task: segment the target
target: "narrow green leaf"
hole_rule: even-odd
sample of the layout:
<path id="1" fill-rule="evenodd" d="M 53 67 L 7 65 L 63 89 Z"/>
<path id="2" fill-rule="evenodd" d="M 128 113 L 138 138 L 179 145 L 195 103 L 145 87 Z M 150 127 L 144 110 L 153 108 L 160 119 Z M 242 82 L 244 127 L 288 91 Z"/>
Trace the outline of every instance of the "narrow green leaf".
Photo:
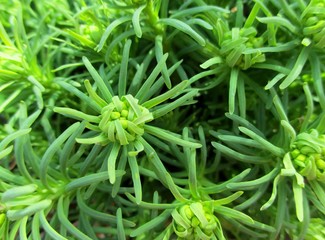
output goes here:
<path id="1" fill-rule="evenodd" d="M 217 64 L 222 63 L 222 61 L 223 61 L 221 57 L 217 56 L 218 57 L 213 57 L 209 59 L 200 65 L 201 68 L 206 69 L 212 66 L 212 65 L 216 65 Z"/>
<path id="2" fill-rule="evenodd" d="M 106 143 L 107 145 L 108 140 L 106 135 L 103 133 L 102 133 L 98 135 L 93 137 L 87 138 L 76 138 L 76 142 L 80 143 L 81 144 L 96 144 L 100 143 L 98 144 Z"/>
<path id="3" fill-rule="evenodd" d="M 48 222 L 45 216 L 44 211 L 40 211 L 40 212 L 36 214 L 39 215 L 39 219 L 43 228 L 47 234 L 53 238 L 53 239 L 60 240 L 67 240 L 67 238 L 66 238 L 61 235 L 54 229 L 52 227 Z M 35 218 L 37 217 L 35 214 Z"/>
<path id="4" fill-rule="evenodd" d="M 224 205 L 228 204 L 232 202 L 241 196 L 244 192 L 243 191 L 239 191 L 225 198 L 220 199 L 216 200 L 213 201 L 214 206 L 217 205 Z"/>
<path id="5" fill-rule="evenodd" d="M 260 187 L 260 185 L 265 183 L 272 182 L 275 177 L 280 173 L 280 169 L 276 167 L 273 170 L 261 177 L 250 181 L 244 181 L 231 183 L 227 184 L 227 188 L 231 189 L 232 190 L 242 190 L 249 189 L 247 190 L 254 189 Z"/>
<path id="6" fill-rule="evenodd" d="M 271 143 L 265 139 L 261 137 L 252 131 L 247 128 L 243 127 L 239 127 L 239 130 L 259 143 L 263 146 L 264 146 L 265 150 L 266 150 L 272 153 L 276 156 L 279 157 L 283 157 L 285 153 L 285 152 L 283 149 L 276 146 Z"/>
<path id="7" fill-rule="evenodd" d="M 157 127 L 146 125 L 144 127 L 146 133 L 150 134 L 167 141 L 181 146 L 192 148 L 200 148 L 202 145 L 200 143 L 196 143 L 184 140 L 179 136 L 172 134 L 171 133 Z"/>
<path id="8" fill-rule="evenodd" d="M 158 62 L 162 59 L 163 59 L 164 55 L 163 46 L 163 36 L 159 35 L 157 35 L 155 39 L 155 50 L 156 58 Z M 167 62 L 164 62 L 161 70 L 162 76 L 167 87 L 169 90 L 171 87 L 171 81 L 169 76 L 168 69 L 166 63 Z"/>
<path id="9" fill-rule="evenodd" d="M 245 84 L 244 79 L 240 77 L 239 79 L 238 77 L 237 90 L 238 103 L 239 111 L 239 115 L 244 118 L 246 118 L 246 95 Z"/>
<path id="10" fill-rule="evenodd" d="M 262 211 L 270 207 L 273 203 L 277 195 L 277 190 L 278 184 L 280 180 L 281 175 L 277 175 L 274 180 L 273 183 L 272 193 L 271 196 L 268 201 L 264 204 L 263 205 L 260 209 Z"/>
<path id="11" fill-rule="evenodd" d="M 16 90 L 9 95 L 10 96 L 6 98 L 0 105 L 0 113 L 1 113 L 5 110 L 7 106 L 11 104 L 11 102 L 13 102 L 21 93 L 23 89 L 18 89 Z"/>
<path id="12" fill-rule="evenodd" d="M 111 194 L 114 199 L 116 197 L 118 193 L 129 192 L 134 192 L 134 188 L 131 188 L 130 186 L 129 190 L 123 190 L 123 188 L 121 188 L 122 180 L 122 175 L 119 176 L 116 176 L 116 180 L 112 187 L 112 189 Z M 122 151 L 120 156 L 119 159 L 116 172 L 124 172 L 124 171 L 126 168 L 128 152 L 127 146 L 122 146 Z"/>
<path id="13" fill-rule="evenodd" d="M 0 159 L 4 158 L 5 157 L 11 153 L 13 149 L 13 145 L 10 146 L 0 151 Z"/>
<path id="14" fill-rule="evenodd" d="M 60 154 L 60 156 L 59 160 L 61 172 L 66 179 L 68 179 L 68 168 L 69 170 L 68 161 L 70 160 L 72 152 L 75 147 L 76 139 L 76 137 L 82 133 L 85 127 L 85 122 L 82 122 L 78 128 L 76 130 L 69 138 L 66 142 Z M 78 149 L 82 149 L 82 146 L 81 148 Z"/>
<path id="15" fill-rule="evenodd" d="M 127 76 L 128 70 L 128 66 L 130 50 L 132 42 L 130 39 L 128 39 L 125 44 L 123 49 L 121 66 L 120 69 L 118 87 L 118 92 L 120 98 L 126 94 Z"/>
<path id="16" fill-rule="evenodd" d="M 19 186 L 11 188 L 4 192 L 1 197 L 1 201 L 5 203 L 6 202 L 14 199 L 18 197 L 30 194 L 36 191 L 37 187 L 37 185 L 35 184 L 30 184 L 23 186 Z"/>
<path id="17" fill-rule="evenodd" d="M 314 180 L 315 181 L 310 181 L 309 184 L 311 187 L 314 193 L 324 208 L 325 208 L 325 192 L 324 188 L 321 184 Z"/>
<path id="18" fill-rule="evenodd" d="M 26 216 L 29 216 L 34 214 L 49 207 L 52 203 L 53 202 L 49 199 L 46 199 L 28 206 L 20 210 L 8 210 L 6 214 L 7 214 L 7 218 L 12 221 L 18 220 Z"/>
<path id="19" fill-rule="evenodd" d="M 123 223 L 122 212 L 121 208 L 118 208 L 116 213 L 117 223 L 118 240 L 124 240 L 126 239 Z"/>
<path id="20" fill-rule="evenodd" d="M 96 43 L 91 40 L 69 29 L 64 30 L 70 35 L 77 40 L 85 47 L 85 46 L 93 49 L 94 47 L 95 49 Z"/>
<path id="21" fill-rule="evenodd" d="M 82 92 L 78 89 L 70 84 L 63 81 L 58 81 L 57 84 L 58 84 L 63 88 L 69 92 L 75 95 L 81 99 L 79 100 L 81 100 L 86 103 L 94 110 L 99 113 L 101 113 L 101 108 L 93 99 L 89 97 L 83 92 Z"/>
<path id="22" fill-rule="evenodd" d="M 314 80 L 314 89 L 317 94 L 322 109 L 325 109 L 325 96 L 324 91 L 323 82 L 321 74 L 321 68 L 320 66 L 321 62 L 319 58 L 315 53 L 311 53 L 309 59 L 311 69 L 311 73 L 312 77 Z"/>
<path id="23" fill-rule="evenodd" d="M 31 230 L 32 228 L 30 237 L 34 240 L 41 240 L 41 236 L 40 223 L 39 216 L 40 212 L 37 212 L 34 216 L 32 221 Z M 63 239 L 59 239 L 57 240 L 61 240 Z"/>
<path id="24" fill-rule="evenodd" d="M 132 20 L 132 18 L 128 16 L 126 16 L 115 20 L 109 24 L 102 36 L 100 41 L 96 48 L 94 49 L 98 51 L 98 52 L 102 50 L 106 42 L 110 35 L 118 26 L 123 24 L 124 23 Z"/>
<path id="25" fill-rule="evenodd" d="M 190 222 L 186 221 L 188 219 L 184 219 L 182 216 L 183 215 L 180 215 L 176 209 L 174 209 L 171 214 L 173 218 L 173 220 L 178 224 L 176 225 L 181 225 L 183 228 L 187 229 L 191 228 Z"/>
<path id="26" fill-rule="evenodd" d="M 186 80 L 184 80 L 171 89 L 164 93 L 143 103 L 142 106 L 147 108 L 148 109 L 149 109 L 160 104 L 161 103 L 177 95 L 181 91 L 186 88 L 187 84 L 188 86 L 188 81 Z"/>
<path id="27" fill-rule="evenodd" d="M 19 234 L 20 240 L 27 240 L 27 229 L 26 227 L 28 219 L 28 216 L 25 216 L 25 217 L 21 219 L 19 230 Z"/>
<path id="28" fill-rule="evenodd" d="M 235 114 L 233 114 L 225 113 L 225 116 L 230 119 L 234 121 L 236 123 L 251 130 L 258 135 L 262 137 L 264 137 L 264 134 L 250 122 L 247 120 Z"/>
<path id="29" fill-rule="evenodd" d="M 163 55 L 163 56 L 158 62 L 157 64 L 149 76 L 143 84 L 135 96 L 135 98 L 139 100 L 141 104 L 141 102 L 147 91 L 149 91 L 149 90 L 156 79 L 161 71 L 168 57 L 168 53 L 167 53 Z"/>
<path id="30" fill-rule="evenodd" d="M 215 75 L 220 72 L 220 69 L 216 68 L 217 69 L 213 69 L 205 71 L 200 72 L 196 74 L 188 80 L 189 82 L 189 84 L 191 84 L 201 79 L 211 75 Z"/>
<path id="31" fill-rule="evenodd" d="M 67 115 L 74 118 L 78 120 L 85 120 L 89 122 L 99 123 L 100 122 L 100 118 L 97 116 L 90 115 L 74 109 L 63 107 L 55 107 L 54 106 L 53 111 L 64 115 Z"/>
<path id="32" fill-rule="evenodd" d="M 66 185 L 65 190 L 67 192 L 76 190 L 79 188 L 80 188 L 91 185 L 91 184 L 103 181 L 108 180 L 108 175 L 106 171 L 102 172 L 86 175 L 88 176 L 81 177 L 77 179 L 73 180 Z"/>
<path id="33" fill-rule="evenodd" d="M 33 76 L 31 75 L 27 77 L 28 82 L 29 81 L 43 92 L 44 90 L 45 92 L 45 90 L 44 86 Z"/>
<path id="34" fill-rule="evenodd" d="M 67 216 L 65 214 L 65 208 L 63 200 L 63 196 L 62 195 L 59 199 L 57 206 L 57 210 L 58 218 L 61 224 L 73 235 L 78 239 L 81 240 L 93 240 L 90 238 L 82 232 L 69 221 Z M 67 207 L 69 207 L 68 205 Z"/>
<path id="35" fill-rule="evenodd" d="M 281 120 L 281 125 L 289 135 L 291 139 L 290 138 L 291 142 L 290 146 L 292 145 L 296 138 L 296 132 L 295 130 L 289 122 L 285 120 Z"/>
<path id="36" fill-rule="evenodd" d="M 10 37 L 8 35 L 4 27 L 3 26 L 2 22 L 0 22 L 0 37 L 4 44 L 5 45 L 9 47 L 14 47 L 14 43 L 12 42 Z"/>
<path id="37" fill-rule="evenodd" d="M 261 164 L 271 161 L 271 159 L 268 159 L 264 157 L 247 155 L 242 154 L 216 142 L 212 142 L 211 145 L 224 154 L 237 160 L 240 161 L 248 163 Z"/>
<path id="38" fill-rule="evenodd" d="M 10 227 L 10 231 L 8 231 L 9 233 L 9 238 L 7 239 L 11 240 L 15 240 L 18 239 L 15 237 L 17 237 L 20 224 L 21 220 L 18 220 L 14 222 Z"/>
<path id="39" fill-rule="evenodd" d="M 188 172 L 189 186 L 191 193 L 194 199 L 195 198 L 200 199 L 200 196 L 198 188 L 197 172 L 196 161 L 197 161 L 196 156 L 196 150 L 194 149 L 187 149 L 189 150 L 189 154 L 187 155 L 188 163 Z M 186 140 L 188 139 L 187 137 Z"/>
<path id="40" fill-rule="evenodd" d="M 224 216 L 238 220 L 244 223 L 254 223 L 254 221 L 252 218 L 245 214 L 241 212 L 227 207 L 216 205 L 214 207 L 215 212 Z"/>
<path id="41" fill-rule="evenodd" d="M 191 89 L 190 91 L 181 97 L 174 101 L 164 106 L 157 109 L 158 110 L 153 111 L 154 118 L 156 119 L 165 115 L 175 109 L 183 105 L 187 104 L 187 102 L 192 100 L 193 97 L 197 95 L 199 91 L 196 89 Z"/>
<path id="42" fill-rule="evenodd" d="M 181 202 L 186 202 L 187 200 L 186 198 L 182 196 L 173 180 L 170 174 L 168 173 L 164 174 L 166 175 L 167 184 L 169 188 L 169 189 L 172 193 L 175 198 L 176 199 Z"/>
<path id="43" fill-rule="evenodd" d="M 78 206 L 82 212 L 83 212 L 89 216 L 99 221 L 115 225 L 117 220 L 115 215 L 113 215 L 96 210 L 91 208 L 86 204 L 82 198 L 83 197 L 80 192 L 80 190 L 78 190 L 77 193 L 77 200 Z M 134 227 L 135 225 L 133 222 L 123 219 L 123 225 L 127 227 Z"/>
<path id="44" fill-rule="evenodd" d="M 299 30 L 288 20 L 286 18 L 275 16 L 271 16 L 269 17 L 257 17 L 256 19 L 261 22 L 264 23 L 269 24 L 269 23 L 284 27 L 290 31 L 295 34 L 297 34 Z"/>
<path id="45" fill-rule="evenodd" d="M 107 168 L 110 183 L 113 185 L 116 179 L 116 175 L 115 171 L 116 171 L 115 167 L 117 158 L 119 153 L 120 148 L 120 144 L 116 142 L 115 142 L 108 158 L 107 162 L 108 170 Z"/>
<path id="46" fill-rule="evenodd" d="M 138 205 L 142 207 L 147 209 L 158 210 L 174 209 L 183 205 L 183 203 L 165 203 L 152 203 L 141 201 Z M 136 203 L 136 198 L 134 196 L 127 192 L 125 192 L 125 194 L 132 202 Z"/>
<path id="47" fill-rule="evenodd" d="M 42 182 L 46 187 L 50 188 L 47 181 L 48 175 L 48 167 L 55 153 L 60 150 L 60 147 L 76 130 L 79 126 L 81 124 L 77 122 L 72 125 L 61 134 L 50 146 L 44 154 L 40 162 L 40 171 L 41 173 L 40 178 Z"/>
<path id="48" fill-rule="evenodd" d="M 293 81 L 295 81 L 300 74 L 308 58 L 310 50 L 310 47 L 304 47 L 300 53 L 295 64 L 292 69 L 288 76 L 286 77 L 280 85 L 280 89 L 284 89 L 288 87 Z"/>
<path id="49" fill-rule="evenodd" d="M 11 171 L 1 166 L 0 167 L 0 179 L 4 181 L 5 182 L 12 183 L 18 185 L 22 185 L 29 184 L 24 177 L 17 175 L 16 175 Z"/>
<path id="50" fill-rule="evenodd" d="M 102 78 L 92 65 L 88 59 L 88 58 L 84 56 L 82 59 L 87 69 L 96 83 L 98 87 L 98 88 L 106 102 L 110 103 L 114 93 L 111 93 L 109 88 L 107 87 Z M 109 84 L 108 82 L 107 84 Z"/>
<path id="51" fill-rule="evenodd" d="M 204 6 L 199 6 L 190 8 L 186 8 L 179 10 L 174 13 L 173 13 L 169 16 L 172 18 L 179 18 L 183 17 L 196 15 L 196 14 L 204 12 L 214 12 L 229 13 L 229 10 L 217 6 L 209 5 L 202 5 Z"/>
<path id="52" fill-rule="evenodd" d="M 303 86 L 303 88 L 306 98 L 307 105 L 306 107 L 306 111 L 300 131 L 302 132 L 307 130 L 307 127 L 312 116 L 314 110 L 313 97 L 311 93 L 310 89 L 307 83 L 306 82 Z"/>
<path id="53" fill-rule="evenodd" d="M 298 185 L 296 180 L 293 180 L 293 185 L 292 187 L 293 191 L 294 199 L 296 210 L 296 215 L 299 221 L 302 222 L 304 217 L 304 213 L 303 198 L 303 189 L 302 187 Z"/>
<path id="54" fill-rule="evenodd" d="M 254 140 L 245 138 L 244 137 L 240 137 L 231 135 L 221 135 L 221 134 L 216 132 L 212 130 L 211 132 L 210 132 L 212 136 L 219 138 L 221 141 L 225 142 L 238 144 L 247 146 L 257 148 L 262 148 L 261 145 Z"/>
<path id="55" fill-rule="evenodd" d="M 177 19 L 167 18 L 162 18 L 157 22 L 164 24 L 164 25 L 168 25 L 177 29 L 182 32 L 183 32 L 191 37 L 201 45 L 201 46 L 205 46 L 206 43 L 203 37 L 194 30 L 187 24 Z"/>
<path id="56" fill-rule="evenodd" d="M 133 15 L 132 18 L 132 22 L 135 33 L 138 38 L 141 38 L 142 36 L 142 32 L 140 24 L 140 15 L 143 10 L 144 9 L 148 6 L 146 5 L 142 5 L 144 6 L 141 6 L 137 9 L 136 10 Z"/>
<path id="57" fill-rule="evenodd" d="M 228 99 L 229 103 L 229 113 L 232 114 L 234 113 L 235 109 L 235 97 L 237 89 L 237 84 L 239 71 L 238 68 L 232 68 L 231 71 L 229 86 L 229 95 Z"/>
<path id="58" fill-rule="evenodd" d="M 128 158 L 129 166 L 130 166 L 133 183 L 135 192 L 136 199 L 136 203 L 139 204 L 142 200 L 142 189 L 140 176 L 139 171 L 139 167 L 137 161 L 137 160 L 134 156 L 130 156 L 129 154 Z"/>
<path id="59" fill-rule="evenodd" d="M 280 118 L 280 120 L 284 120 L 288 122 L 289 122 L 285 109 L 284 109 L 280 99 L 278 95 L 275 95 L 273 98 L 273 102 L 277 112 Z"/>
<path id="60" fill-rule="evenodd" d="M 164 222 L 170 217 L 172 210 L 164 210 L 161 214 L 154 219 L 153 219 L 139 227 L 135 230 L 131 232 L 130 236 L 133 237 L 135 237 L 140 235 L 148 231 L 152 230 L 156 227 Z"/>
<path id="61" fill-rule="evenodd" d="M 222 183 L 218 184 L 214 184 L 211 186 L 204 188 L 203 187 L 204 191 L 205 192 L 209 194 L 213 194 L 225 191 L 228 187 L 228 184 L 232 183 L 241 182 L 251 171 L 251 169 L 247 168 L 249 169 L 246 169 L 232 178 Z"/>
<path id="62" fill-rule="evenodd" d="M 91 85 L 89 80 L 85 80 L 84 83 L 84 84 L 89 95 L 99 106 L 103 108 L 104 107 L 108 104 L 99 96 L 97 94 L 93 89 Z"/>
<path id="63" fill-rule="evenodd" d="M 120 146 L 121 145 L 125 145 L 129 144 L 126 134 L 126 132 L 123 128 L 121 122 L 119 120 L 115 120 L 114 123 L 116 131 L 116 137 L 119 141 Z"/>

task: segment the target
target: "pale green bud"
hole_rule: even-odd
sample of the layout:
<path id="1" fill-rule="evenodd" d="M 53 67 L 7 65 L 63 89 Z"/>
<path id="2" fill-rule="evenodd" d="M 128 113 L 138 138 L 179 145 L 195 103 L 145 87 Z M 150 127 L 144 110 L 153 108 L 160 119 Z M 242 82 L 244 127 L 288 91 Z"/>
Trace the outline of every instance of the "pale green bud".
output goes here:
<path id="1" fill-rule="evenodd" d="M 1 227 L 4 222 L 6 218 L 6 217 L 5 213 L 1 213 L 0 216 L 0 225 Z"/>
<path id="2" fill-rule="evenodd" d="M 291 157 L 295 159 L 295 158 L 299 156 L 300 152 L 298 149 L 294 149 L 294 150 L 290 152 Z"/>
<path id="3" fill-rule="evenodd" d="M 111 115 L 111 119 L 115 120 L 119 118 L 120 118 L 120 113 L 118 112 L 112 112 Z"/>
<path id="4" fill-rule="evenodd" d="M 129 112 L 128 111 L 128 110 L 123 109 L 121 112 L 121 116 L 126 118 L 127 117 Z"/>
<path id="5" fill-rule="evenodd" d="M 315 149 L 309 146 L 304 146 L 299 149 L 302 154 L 306 155 L 310 154 L 315 153 Z"/>
<path id="6" fill-rule="evenodd" d="M 128 125 L 128 120 L 122 119 L 120 119 L 120 122 L 123 128 L 123 129 L 127 129 Z"/>
<path id="7" fill-rule="evenodd" d="M 318 169 L 325 170 L 325 161 L 321 159 L 317 159 L 316 161 L 316 165 Z"/>
<path id="8" fill-rule="evenodd" d="M 296 160 L 303 162 L 306 160 L 306 156 L 302 154 L 298 155 L 295 159 Z"/>

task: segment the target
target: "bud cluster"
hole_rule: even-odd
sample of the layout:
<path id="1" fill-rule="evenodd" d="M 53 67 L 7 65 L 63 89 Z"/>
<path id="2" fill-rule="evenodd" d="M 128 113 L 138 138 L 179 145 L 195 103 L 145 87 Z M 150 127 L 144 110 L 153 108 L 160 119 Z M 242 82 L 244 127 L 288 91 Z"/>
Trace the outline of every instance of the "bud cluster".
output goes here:
<path id="1" fill-rule="evenodd" d="M 174 231 L 180 239 L 212 239 L 215 235 L 215 231 L 220 229 L 220 224 L 218 219 L 213 213 L 213 208 L 206 206 L 199 202 L 194 203 L 185 205 L 175 210 L 172 214 L 174 220 L 173 225 Z"/>
<path id="2" fill-rule="evenodd" d="M 260 37 L 256 37 L 257 33 L 256 29 L 252 27 L 247 28 L 238 29 L 240 28 L 234 28 L 230 31 L 224 34 L 224 39 L 221 44 L 220 54 L 226 59 L 226 63 L 231 67 L 236 66 L 244 70 L 249 68 L 256 63 L 263 62 L 265 61 L 265 55 L 256 48 L 262 47 L 263 43 L 263 39 Z"/>
<path id="3" fill-rule="evenodd" d="M 325 134 L 319 135 L 317 130 L 313 129 L 308 133 L 302 133 L 298 135 L 293 145 L 292 149 L 290 153 L 292 159 L 295 166 L 301 175 L 305 176 L 308 180 L 312 180 L 317 179 L 318 181 L 325 182 Z"/>
<path id="4" fill-rule="evenodd" d="M 139 105 L 137 99 L 130 95 L 125 95 L 121 99 L 117 96 L 114 96 L 111 103 L 106 106 L 102 108 L 99 125 L 98 126 L 102 132 L 104 132 L 109 142 L 113 142 L 118 141 L 122 145 L 126 145 L 130 142 L 134 141 L 137 136 L 143 135 L 144 131 L 143 127 L 146 122 L 153 120 L 153 115 L 149 111 L 149 110 Z"/>
<path id="5" fill-rule="evenodd" d="M 317 0 L 315 1 L 311 1 L 311 2 L 308 6 L 303 14 L 302 21 L 304 23 L 303 34 L 307 37 L 311 39 L 314 44 L 316 48 L 324 49 L 325 47 L 325 10 L 324 12 L 325 5 L 325 1 L 323 0 Z"/>

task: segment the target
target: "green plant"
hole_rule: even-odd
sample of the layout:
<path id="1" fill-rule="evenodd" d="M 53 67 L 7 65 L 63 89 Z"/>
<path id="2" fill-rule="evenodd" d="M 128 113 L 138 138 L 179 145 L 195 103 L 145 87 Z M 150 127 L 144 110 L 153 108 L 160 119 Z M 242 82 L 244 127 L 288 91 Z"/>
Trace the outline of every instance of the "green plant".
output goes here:
<path id="1" fill-rule="evenodd" d="M 222 1 L 202 0 L 173 1 L 163 0 L 84 0 L 68 1 L 0 0 L 0 239 L 95 239 L 275 239 L 324 239 L 325 189 L 325 96 L 323 87 L 325 74 L 325 0 L 253 0 Z"/>

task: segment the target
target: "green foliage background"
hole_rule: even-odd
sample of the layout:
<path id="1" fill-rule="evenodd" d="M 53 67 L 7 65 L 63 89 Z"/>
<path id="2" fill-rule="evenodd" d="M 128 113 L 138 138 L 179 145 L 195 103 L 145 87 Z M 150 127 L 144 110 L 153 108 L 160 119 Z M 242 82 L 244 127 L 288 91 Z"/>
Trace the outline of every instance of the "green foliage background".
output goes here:
<path id="1" fill-rule="evenodd" d="M 161 0 L 59 0 L 55 1 L 35 0 L 0 0 L 0 238 L 5 240 L 22 239 L 219 239 L 325 239 L 325 96 L 324 92 L 325 66 L 325 0 L 278 0 L 230 1 L 196 0 L 177 1 Z"/>

